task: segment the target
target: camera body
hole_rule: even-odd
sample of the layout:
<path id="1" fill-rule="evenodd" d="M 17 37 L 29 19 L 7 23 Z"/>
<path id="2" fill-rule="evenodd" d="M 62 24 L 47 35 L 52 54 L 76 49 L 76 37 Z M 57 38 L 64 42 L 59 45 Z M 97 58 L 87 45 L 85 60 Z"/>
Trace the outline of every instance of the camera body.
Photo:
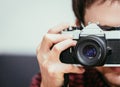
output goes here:
<path id="1" fill-rule="evenodd" d="M 69 34 L 73 36 L 73 39 L 77 41 L 77 42 L 76 46 L 71 47 L 67 49 L 60 54 L 60 61 L 64 63 L 81 65 L 84 66 L 95 66 L 112 65 L 119 65 L 120 63 L 120 30 L 104 31 L 98 25 L 94 23 L 92 23 L 82 29 L 81 31 L 80 28 L 76 27 L 74 27 L 68 28 L 68 29 L 61 32 L 63 34 Z"/>

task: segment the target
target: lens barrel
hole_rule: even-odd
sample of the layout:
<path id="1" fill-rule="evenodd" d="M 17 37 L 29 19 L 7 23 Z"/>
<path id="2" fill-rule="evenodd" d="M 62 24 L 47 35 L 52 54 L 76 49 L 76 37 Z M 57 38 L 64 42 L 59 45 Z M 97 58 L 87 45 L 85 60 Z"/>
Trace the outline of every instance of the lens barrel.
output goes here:
<path id="1" fill-rule="evenodd" d="M 102 65 L 104 61 L 106 58 L 107 51 L 106 42 L 104 38 L 105 37 L 99 37 L 94 35 L 90 35 L 85 37 L 80 37 L 80 39 L 79 39 L 77 44 L 75 48 L 77 58 L 81 65 L 82 64 L 84 66 L 93 66 Z"/>

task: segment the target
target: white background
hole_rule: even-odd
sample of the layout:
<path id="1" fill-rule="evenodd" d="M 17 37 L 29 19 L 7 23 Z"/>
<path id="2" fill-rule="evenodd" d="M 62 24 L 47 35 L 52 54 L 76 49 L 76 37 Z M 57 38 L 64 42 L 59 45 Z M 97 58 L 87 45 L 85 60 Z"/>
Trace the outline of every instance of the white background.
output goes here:
<path id="1" fill-rule="evenodd" d="M 36 52 L 36 48 L 40 42 L 43 36 L 47 31 L 48 29 L 53 27 L 59 24 L 64 23 L 73 23 L 75 19 L 72 10 L 71 0 L 0 0 L 0 54 L 35 54 Z"/>

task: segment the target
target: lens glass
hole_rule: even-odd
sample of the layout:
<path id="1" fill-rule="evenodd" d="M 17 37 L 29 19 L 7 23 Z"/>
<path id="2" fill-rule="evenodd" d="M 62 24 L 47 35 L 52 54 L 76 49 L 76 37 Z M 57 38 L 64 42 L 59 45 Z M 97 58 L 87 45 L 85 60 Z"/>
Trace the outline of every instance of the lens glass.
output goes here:
<path id="1" fill-rule="evenodd" d="M 88 45 L 84 47 L 83 50 L 83 55 L 88 58 L 90 59 L 94 58 L 97 54 L 97 50 L 96 50 L 95 46 L 91 45 Z"/>

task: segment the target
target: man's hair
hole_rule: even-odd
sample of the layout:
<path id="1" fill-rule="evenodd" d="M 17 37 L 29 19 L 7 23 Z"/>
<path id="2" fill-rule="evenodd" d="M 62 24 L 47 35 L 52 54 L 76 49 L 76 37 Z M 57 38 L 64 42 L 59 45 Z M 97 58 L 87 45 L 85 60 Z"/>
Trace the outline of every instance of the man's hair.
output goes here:
<path id="1" fill-rule="evenodd" d="M 72 0 L 72 3 L 73 11 L 75 15 L 79 22 L 83 22 L 84 24 L 84 21 L 85 9 L 88 8 L 93 4 L 98 1 L 100 1 L 99 4 L 101 4 L 105 2 L 106 1 L 108 0 Z M 115 1 L 119 1 L 120 3 L 120 0 L 111 0 L 111 4 L 112 3 Z"/>

